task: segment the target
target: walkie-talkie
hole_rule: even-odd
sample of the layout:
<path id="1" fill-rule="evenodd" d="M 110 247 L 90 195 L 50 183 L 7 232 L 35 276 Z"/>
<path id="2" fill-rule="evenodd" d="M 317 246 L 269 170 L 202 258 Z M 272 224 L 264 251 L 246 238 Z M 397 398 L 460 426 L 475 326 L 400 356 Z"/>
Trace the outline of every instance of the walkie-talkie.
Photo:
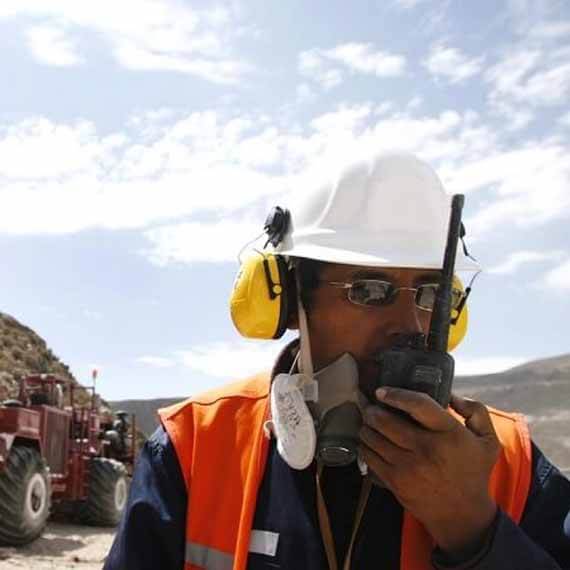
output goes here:
<path id="1" fill-rule="evenodd" d="M 447 352 L 447 347 L 451 315 L 451 295 L 457 247 L 461 229 L 461 216 L 464 203 L 464 196 L 459 194 L 452 197 L 450 218 L 441 279 L 434 304 L 427 341 L 424 334 L 420 334 L 404 337 L 401 345 L 382 352 L 378 358 L 380 369 L 376 388 L 383 386 L 403 388 L 426 393 L 439 403 L 442 407 L 447 408 L 451 397 L 451 388 L 454 375 L 454 359 Z"/>

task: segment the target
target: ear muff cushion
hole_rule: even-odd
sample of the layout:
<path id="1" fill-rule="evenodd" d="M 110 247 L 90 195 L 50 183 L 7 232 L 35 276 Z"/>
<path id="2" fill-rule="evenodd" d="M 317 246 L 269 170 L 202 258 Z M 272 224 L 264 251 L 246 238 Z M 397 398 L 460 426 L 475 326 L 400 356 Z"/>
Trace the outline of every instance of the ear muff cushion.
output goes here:
<path id="1" fill-rule="evenodd" d="M 468 323 L 468 306 L 465 304 L 455 325 L 451 324 L 449 332 L 448 342 L 448 346 L 447 348 L 449 352 L 453 351 L 462 341 L 467 333 Z M 464 288 L 462 282 L 457 276 L 454 276 L 453 282 L 453 286 L 464 292 Z M 452 318 L 457 317 L 457 311 L 452 309 Z"/>
<path id="2" fill-rule="evenodd" d="M 286 261 L 285 263 L 284 257 L 271 255 L 271 257 L 275 260 L 278 272 L 278 283 L 280 284 L 281 290 L 278 298 L 280 299 L 279 308 L 279 317 L 277 327 L 273 337 L 275 339 L 281 338 L 286 331 L 289 317 L 289 311 L 290 299 L 288 277 L 289 274 Z"/>
<path id="3" fill-rule="evenodd" d="M 233 289 L 230 299 L 230 311 L 232 320 L 239 333 L 247 338 L 267 339 L 280 338 L 286 330 L 288 309 L 286 276 L 287 272 L 286 263 L 281 257 L 270 254 L 255 252 L 243 261 L 235 280 Z M 268 284 L 267 271 L 273 284 L 272 296 Z"/>

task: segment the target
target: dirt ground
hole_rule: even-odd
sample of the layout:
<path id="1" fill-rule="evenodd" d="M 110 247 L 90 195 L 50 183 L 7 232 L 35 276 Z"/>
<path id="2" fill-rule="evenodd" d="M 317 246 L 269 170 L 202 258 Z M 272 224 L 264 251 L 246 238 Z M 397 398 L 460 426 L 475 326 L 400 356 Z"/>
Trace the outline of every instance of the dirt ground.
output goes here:
<path id="1" fill-rule="evenodd" d="M 98 528 L 54 522 L 50 522 L 42 537 L 30 544 L 23 547 L 13 548 L 0 547 L 0 570 L 66 570 L 71 569 L 94 570 L 100 570 L 112 542 L 115 531 L 113 528 Z"/>

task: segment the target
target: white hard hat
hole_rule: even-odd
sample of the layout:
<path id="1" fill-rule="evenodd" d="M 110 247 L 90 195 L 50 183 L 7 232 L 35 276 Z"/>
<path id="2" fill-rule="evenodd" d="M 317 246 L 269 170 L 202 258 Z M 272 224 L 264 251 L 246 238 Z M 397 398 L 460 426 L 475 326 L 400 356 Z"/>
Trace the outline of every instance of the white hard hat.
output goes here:
<path id="1" fill-rule="evenodd" d="M 315 190 L 303 192 L 298 201 L 290 205 L 291 219 L 289 228 L 282 241 L 274 250 L 279 254 L 345 264 L 379 267 L 442 268 L 450 213 L 451 200 L 434 170 L 414 156 L 406 153 L 378 154 L 371 159 L 354 163 L 343 169 L 340 174 Z M 476 270 L 479 266 L 464 255 L 463 248 L 458 246 L 455 270 Z"/>

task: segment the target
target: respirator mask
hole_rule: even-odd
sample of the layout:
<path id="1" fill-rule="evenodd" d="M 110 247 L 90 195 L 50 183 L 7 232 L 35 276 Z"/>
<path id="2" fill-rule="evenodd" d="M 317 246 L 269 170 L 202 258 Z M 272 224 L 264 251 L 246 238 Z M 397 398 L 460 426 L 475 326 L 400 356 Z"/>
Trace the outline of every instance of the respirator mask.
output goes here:
<path id="1" fill-rule="evenodd" d="M 362 425 L 362 412 L 367 402 L 366 397 L 359 391 L 357 363 L 350 353 L 345 353 L 328 366 L 314 373 L 312 362 L 306 314 L 299 295 L 297 295 L 299 318 L 300 344 L 299 351 L 290 372 L 279 374 L 273 380 L 271 391 L 271 407 L 272 419 L 270 423 L 277 440 L 278 453 L 291 468 L 304 469 L 310 465 L 315 457 L 325 466 L 341 466 L 350 464 L 358 458 L 359 431 Z"/>

